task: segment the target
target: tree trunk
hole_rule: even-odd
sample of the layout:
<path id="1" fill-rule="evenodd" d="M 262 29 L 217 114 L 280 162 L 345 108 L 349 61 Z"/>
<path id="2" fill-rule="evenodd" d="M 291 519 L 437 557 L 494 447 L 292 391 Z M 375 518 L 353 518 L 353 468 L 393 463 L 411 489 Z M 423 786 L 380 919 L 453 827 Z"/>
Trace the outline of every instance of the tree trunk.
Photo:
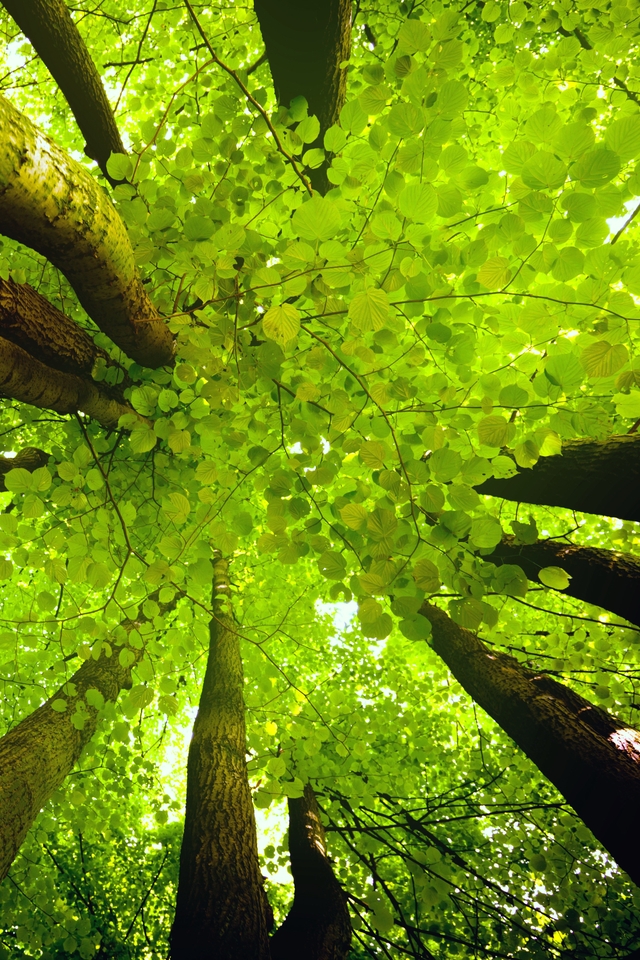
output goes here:
<path id="1" fill-rule="evenodd" d="M 640 805 L 640 733 L 556 681 L 524 667 L 514 658 L 489 649 L 471 632 L 458 626 L 441 610 L 426 603 L 420 611 L 433 625 L 432 646 L 464 689 L 502 728 L 569 802 L 595 836 L 636 884 L 640 884 L 640 833 L 637 828 Z"/>
<path id="2" fill-rule="evenodd" d="M 616 551 L 573 545 L 553 540 L 539 541 L 533 544 L 518 544 L 513 537 L 505 537 L 487 559 L 496 564 L 518 564 L 530 580 L 537 581 L 539 570 L 547 566 L 561 566 L 571 577 L 570 585 L 561 593 L 598 606 L 640 626 L 640 560 L 629 554 L 623 554 Z"/>
<path id="3" fill-rule="evenodd" d="M 3 233 L 43 254 L 66 276 L 91 319 L 129 356 L 143 365 L 153 367 L 171 363 L 173 355 L 173 336 L 148 297 L 140 279 L 126 228 L 105 192 L 86 169 L 69 157 L 6 100 L 0 97 L 0 135 L 3 145 L 0 161 L 0 225 Z"/>
<path id="4" fill-rule="evenodd" d="M 209 656 L 188 756 L 186 809 L 175 917 L 170 938 L 172 960 L 269 960 L 268 925 L 268 908 L 260 874 L 254 813 L 246 766 L 246 739 L 243 692 L 243 673 L 238 634 L 220 599 L 228 588 L 224 560 L 215 564 L 214 608 L 216 616 L 211 620 Z"/>
<path id="5" fill-rule="evenodd" d="M 271 939 L 271 960 L 344 960 L 348 956 L 351 939 L 351 926 L 345 893 L 334 875 L 326 850 L 325 834 L 314 792 L 310 785 L 306 785 L 303 797 L 289 800 L 289 844 L 291 868 L 294 880 L 295 892 L 293 904 L 284 922 Z"/>
<path id="6" fill-rule="evenodd" d="M 541 458 L 533 468 L 521 471 L 510 479 L 490 479 L 476 487 L 477 492 L 509 500 L 544 505 L 564 507 L 583 512 L 635 521 L 640 521 L 640 434 L 611 437 L 605 441 L 577 440 L 565 442 L 561 455 Z"/>
<path id="7" fill-rule="evenodd" d="M 97 162 L 109 181 L 115 183 L 107 172 L 106 163 L 111 153 L 126 153 L 100 77 L 84 42 L 63 0 L 2 0 L 4 6 L 26 36 L 51 73 L 66 99 L 86 140 L 85 153 Z"/>
<path id="8" fill-rule="evenodd" d="M 96 361 L 101 356 L 107 363 L 110 358 L 106 352 L 98 347 L 85 331 L 27 284 L 20 284 L 0 278 L 0 335 L 21 347 L 34 358 L 49 366 L 61 371 L 90 377 Z"/>
<path id="9" fill-rule="evenodd" d="M 307 0 L 303 4 L 297 0 L 254 0 L 254 7 L 261 29 L 278 102 L 288 107 L 292 99 L 302 95 L 307 100 L 310 114 L 316 115 L 320 123 L 320 136 L 311 146 L 322 146 L 324 132 L 337 121 L 346 96 L 347 70 L 340 68 L 340 64 L 349 59 L 351 40 L 351 0 Z M 323 194 L 327 190 L 326 165 L 310 172 L 313 187 Z"/>
<path id="10" fill-rule="evenodd" d="M 97 728 L 99 711 L 85 701 L 85 693 L 91 689 L 97 690 L 107 700 L 116 701 L 121 689 L 131 686 L 131 667 L 124 669 L 119 662 L 119 651 L 116 647 L 108 659 L 103 653 L 99 659 L 86 661 L 68 682 L 41 706 L 0 739 L 0 881 L 5 877 L 27 833 L 39 812 L 71 771 Z M 70 721 L 77 705 L 81 706 L 87 718 L 82 729 L 77 729 Z M 52 703 L 63 699 L 68 704 L 64 713 L 52 709 Z M 128 647 L 138 662 L 145 651 Z"/>
<path id="11" fill-rule="evenodd" d="M 44 451 L 34 447 L 26 447 L 17 452 L 16 457 L 0 457 L 0 492 L 6 491 L 5 481 L 4 479 L 6 475 L 10 470 L 18 468 L 27 469 L 30 473 L 47 464 L 50 455 Z"/>
<path id="12" fill-rule="evenodd" d="M 43 409 L 52 410 L 62 414 L 74 413 L 80 411 L 95 419 L 109 430 L 117 426 L 120 416 L 135 413 L 132 408 L 113 399 L 94 382 L 70 373 L 64 373 L 47 366 L 34 358 L 19 346 L 0 337 L 0 395 Z"/>

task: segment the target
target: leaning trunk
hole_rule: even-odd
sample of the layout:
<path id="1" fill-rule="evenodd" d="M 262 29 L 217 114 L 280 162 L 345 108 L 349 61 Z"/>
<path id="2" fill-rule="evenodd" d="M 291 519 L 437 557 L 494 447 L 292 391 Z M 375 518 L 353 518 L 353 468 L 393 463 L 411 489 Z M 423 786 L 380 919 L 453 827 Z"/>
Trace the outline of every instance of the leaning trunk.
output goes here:
<path id="1" fill-rule="evenodd" d="M 594 835 L 635 882 L 640 885 L 640 833 L 636 827 L 640 806 L 640 733 L 551 678 L 524 667 L 514 658 L 489 649 L 471 632 L 458 626 L 441 610 L 426 603 L 420 611 L 432 624 L 432 646 L 467 693 L 491 716 L 564 796 Z"/>
<path id="2" fill-rule="evenodd" d="M 27 833 L 41 809 L 61 785 L 74 766 L 97 728 L 99 711 L 86 701 L 87 690 L 97 690 L 106 701 L 115 701 L 122 689 L 131 685 L 131 667 L 123 668 L 119 661 L 119 652 L 116 648 L 108 659 L 103 653 L 97 661 L 92 659 L 85 662 L 69 681 L 41 706 L 0 739 L 0 881 L 5 877 Z M 80 730 L 73 724 L 71 719 L 78 707 L 86 719 Z M 128 647 L 138 661 L 144 651 Z M 67 704 L 62 713 L 52 707 L 63 704 Z"/>
<path id="3" fill-rule="evenodd" d="M 209 655 L 188 757 L 186 809 L 175 917 L 170 938 L 172 960 L 210 960 L 213 956 L 226 960 L 269 960 L 268 909 L 259 868 L 254 813 L 246 766 L 246 739 L 243 691 L 243 672 L 238 633 L 221 600 L 228 588 L 223 560 L 215 565 L 214 617 L 211 621 Z"/>
<path id="4" fill-rule="evenodd" d="M 505 537 L 487 559 L 496 564 L 517 564 L 530 580 L 537 581 L 540 570 L 548 566 L 561 566 L 571 577 L 569 585 L 562 593 L 602 608 L 640 626 L 640 560 L 629 554 L 623 554 L 616 551 L 573 545 L 553 540 L 540 541 L 532 544 L 518 544 L 514 537 Z"/>
<path id="5" fill-rule="evenodd" d="M 87 314 L 128 356 L 149 368 L 171 363 L 173 355 L 173 337 L 149 299 L 140 278 L 125 225 L 103 189 L 83 166 L 70 158 L 4 98 L 0 98 L 0 134 L 3 144 L 0 160 L 0 228 L 2 233 L 42 253 L 66 276 Z"/>
<path id="6" fill-rule="evenodd" d="M 313 788 L 307 784 L 302 797 L 289 800 L 289 845 L 291 869 L 295 887 L 294 902 L 284 922 L 271 939 L 271 960 L 344 960 L 348 956 L 351 939 L 351 926 L 345 893 L 335 877 L 327 853 L 324 830 Z"/>
<path id="7" fill-rule="evenodd" d="M 99 74 L 64 0 L 2 0 L 4 6 L 30 41 L 39 57 L 43 60 L 65 97 L 86 140 L 85 153 L 97 162 L 105 176 L 113 183 L 107 172 L 106 163 L 111 153 L 126 153 Z"/>
<path id="8" fill-rule="evenodd" d="M 565 442 L 561 455 L 541 458 L 533 468 L 521 471 L 509 479 L 489 479 L 476 487 L 477 492 L 510 500 L 535 504 L 564 507 L 583 512 L 635 521 L 640 521 L 640 498 L 637 493 L 640 482 L 640 435 L 613 436 L 605 441 L 579 440 Z"/>

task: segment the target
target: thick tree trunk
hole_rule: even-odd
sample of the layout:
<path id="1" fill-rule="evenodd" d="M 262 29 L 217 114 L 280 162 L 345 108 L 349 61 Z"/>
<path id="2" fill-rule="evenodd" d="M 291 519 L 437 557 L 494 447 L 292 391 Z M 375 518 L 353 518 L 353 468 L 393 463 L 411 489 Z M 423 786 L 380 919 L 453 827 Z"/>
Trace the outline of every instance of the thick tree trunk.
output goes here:
<path id="1" fill-rule="evenodd" d="M 351 926 L 345 893 L 334 875 L 327 853 L 324 831 L 316 798 L 310 785 L 306 785 L 303 797 L 289 800 L 289 844 L 291 868 L 294 880 L 295 892 L 293 904 L 284 922 L 271 939 L 271 960 L 344 960 L 348 956 L 351 939 Z"/>
<path id="2" fill-rule="evenodd" d="M 0 457 L 0 492 L 6 491 L 5 480 L 5 476 L 10 470 L 19 468 L 26 469 L 31 472 L 47 464 L 50 455 L 44 451 L 34 447 L 26 447 L 17 452 L 16 457 L 8 457 L 4 456 Z"/>
<path id="3" fill-rule="evenodd" d="M 640 521 L 640 434 L 611 437 L 605 441 L 579 440 L 565 442 L 561 455 L 541 458 L 533 468 L 520 471 L 510 479 L 490 479 L 476 487 L 478 492 L 513 501 L 564 507 L 583 512 L 635 521 Z"/>
<path id="4" fill-rule="evenodd" d="M 134 413 L 131 407 L 116 401 L 91 380 L 51 368 L 35 359 L 22 348 L 0 336 L 0 396 L 14 399 L 42 409 L 52 410 L 62 414 L 74 413 L 80 411 L 95 419 L 109 430 L 116 427 L 121 415 Z"/>
<path id="5" fill-rule="evenodd" d="M 278 102 L 288 107 L 292 99 L 302 95 L 307 100 L 310 114 L 316 115 L 320 123 L 320 133 L 316 142 L 310 146 L 321 146 L 325 131 L 337 121 L 346 96 L 347 70 L 340 68 L 340 64 L 349 59 L 351 40 L 351 0 L 307 0 L 303 4 L 297 0 L 254 0 L 254 7 L 261 29 Z M 318 170 L 310 171 L 313 187 L 323 194 L 328 186 L 325 165 Z"/>
<path id="6" fill-rule="evenodd" d="M 220 599 L 214 599 L 215 618 L 211 621 L 209 656 L 188 757 L 186 814 L 182 845 L 176 911 L 170 939 L 172 960 L 269 960 L 268 909 L 259 868 L 254 813 L 246 766 L 246 739 L 243 692 L 243 673 L 238 634 Z M 215 589 L 222 598 L 228 586 L 224 561 L 215 564 Z"/>
<path id="7" fill-rule="evenodd" d="M 126 228 L 105 192 L 86 169 L 70 158 L 5 99 L 0 97 L 0 137 L 4 146 L 0 158 L 0 228 L 3 233 L 43 254 L 68 278 L 88 316 L 129 356 L 148 368 L 170 363 L 173 356 L 173 337 L 149 299 L 139 276 Z"/>
<path id="8" fill-rule="evenodd" d="M 109 355 L 97 346 L 85 331 L 27 284 L 20 284 L 0 278 L 0 335 L 21 347 L 33 357 L 50 367 L 62 371 L 90 377 L 96 360 L 100 357 L 109 362 Z"/>
<path id="9" fill-rule="evenodd" d="M 573 545 L 553 540 L 540 541 L 533 544 L 517 544 L 514 537 L 506 537 L 487 559 L 496 564 L 518 564 L 530 580 L 537 581 L 540 569 L 549 566 L 560 566 L 572 577 L 569 585 L 561 593 L 598 606 L 640 626 L 640 559 L 628 554 L 623 554 L 616 551 Z"/>
<path id="10" fill-rule="evenodd" d="M 640 833 L 637 828 L 640 805 L 640 733 L 551 678 L 527 669 L 512 657 L 489 649 L 471 632 L 455 624 L 443 611 L 426 603 L 420 611 L 432 624 L 432 646 L 467 693 L 492 717 L 565 797 L 595 836 L 636 884 L 640 884 Z"/>
<path id="11" fill-rule="evenodd" d="M 87 703 L 85 696 L 89 689 L 95 689 L 107 700 L 116 701 L 121 689 L 131 686 L 131 667 L 125 669 L 120 665 L 117 647 L 108 659 L 103 653 L 99 659 L 86 661 L 68 682 L 41 706 L 0 739 L 0 881 L 4 878 L 36 816 L 71 771 L 96 729 L 99 715 L 97 709 Z M 78 704 L 87 718 L 82 729 L 77 729 L 70 720 Z M 67 707 L 63 713 L 52 709 L 52 702 L 66 700 Z M 139 660 L 145 650 L 126 648 Z"/>
<path id="12" fill-rule="evenodd" d="M 111 153 L 126 153 L 100 77 L 84 42 L 71 16 L 64 0 L 3 0 L 3 5 L 32 44 L 36 52 L 46 65 L 65 97 L 86 140 L 85 153 L 97 162 L 108 180 L 113 183 L 106 170 L 106 163 Z"/>

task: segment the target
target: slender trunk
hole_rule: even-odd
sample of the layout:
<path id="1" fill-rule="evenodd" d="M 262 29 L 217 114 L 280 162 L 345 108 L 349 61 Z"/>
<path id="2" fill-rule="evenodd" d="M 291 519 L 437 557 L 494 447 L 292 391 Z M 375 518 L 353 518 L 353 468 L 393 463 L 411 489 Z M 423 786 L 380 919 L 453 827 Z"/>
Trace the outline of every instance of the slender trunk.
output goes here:
<path id="1" fill-rule="evenodd" d="M 95 419 L 108 429 L 116 427 L 121 415 L 135 413 L 130 406 L 116 401 L 91 380 L 54 369 L 35 359 L 19 346 L 0 337 L 0 395 L 43 409 L 51 410 L 64 414 L 80 411 Z"/>
<path id="2" fill-rule="evenodd" d="M 533 468 L 521 471 L 509 479 L 490 479 L 476 487 L 478 492 L 514 501 L 568 508 L 583 512 L 635 521 L 640 521 L 640 498 L 638 491 L 640 480 L 640 434 L 611 437 L 605 441 L 581 440 L 569 441 L 564 444 L 562 455 L 541 458 Z"/>
<path id="3" fill-rule="evenodd" d="M 149 299 L 139 276 L 126 228 L 104 190 L 84 167 L 69 157 L 4 98 L 0 98 L 0 136 L 3 146 L 0 162 L 0 224 L 3 233 L 43 254 L 67 277 L 81 304 L 93 321 L 129 356 L 145 366 L 154 367 L 172 362 L 174 338 Z"/>
<path id="4" fill-rule="evenodd" d="M 25 447 L 16 453 L 16 457 L 0 457 L 0 493 L 6 490 L 4 478 L 10 470 L 18 468 L 26 469 L 31 472 L 47 464 L 50 455 L 44 451 L 34 447 Z"/>
<path id="5" fill-rule="evenodd" d="M 518 544 L 513 537 L 505 537 L 487 559 L 496 564 L 518 564 L 530 580 L 537 581 L 540 569 L 549 566 L 561 566 L 572 578 L 563 594 L 596 605 L 640 626 L 640 560 L 629 554 L 623 554 L 616 551 L 573 545 L 553 540 L 540 541 L 532 544 Z"/>
<path id="6" fill-rule="evenodd" d="M 28 284 L 20 284 L 0 278 L 0 335 L 21 347 L 33 357 L 48 366 L 62 371 L 90 377 L 98 356 L 109 362 L 109 356 L 105 351 L 97 347 L 92 339 L 86 332 Z"/>
<path id="7" fill-rule="evenodd" d="M 106 170 L 106 163 L 111 153 L 125 153 L 115 120 L 100 77 L 86 46 L 71 16 L 64 0 L 2 0 L 4 6 L 34 47 L 36 52 L 46 65 L 66 99 L 86 140 L 85 153 L 97 162 L 108 180 L 113 183 Z"/>
<path id="8" fill-rule="evenodd" d="M 322 147 L 323 137 L 327 129 L 337 122 L 346 96 L 347 71 L 339 65 L 349 59 L 351 40 L 351 0 L 308 0 L 304 4 L 294 0 L 254 0 L 254 7 L 261 29 L 278 102 L 288 107 L 291 101 L 298 96 L 306 97 L 310 114 L 316 115 L 320 123 L 320 133 L 317 141 L 309 145 Z M 325 165 L 318 170 L 310 171 L 313 187 L 323 194 L 328 186 Z"/>
<path id="9" fill-rule="evenodd" d="M 289 800 L 289 844 L 291 869 L 294 880 L 295 892 L 293 904 L 284 922 L 271 939 L 271 960 L 345 960 L 349 953 L 351 938 L 351 925 L 345 894 L 335 876 L 327 855 L 324 829 L 315 795 L 310 785 L 306 785 L 303 797 Z"/>
<path id="10" fill-rule="evenodd" d="M 640 807 L 640 733 L 551 678 L 526 668 L 512 657 L 489 649 L 471 632 L 455 624 L 443 611 L 426 603 L 420 611 L 432 624 L 432 646 L 464 689 L 502 728 L 570 803 L 586 825 L 636 884 L 640 884 L 640 833 L 636 827 Z"/>
<path id="11" fill-rule="evenodd" d="M 170 938 L 172 960 L 269 960 L 268 909 L 259 867 L 254 813 L 246 766 L 246 739 L 243 691 L 243 672 L 238 635 L 220 600 L 228 586 L 224 561 L 215 564 L 215 580 L 214 617 L 211 622 L 209 656 L 188 757 L 186 809 L 175 917 Z"/>
<path id="12" fill-rule="evenodd" d="M 5 877 L 27 833 L 39 812 L 71 771 L 97 728 L 99 711 L 86 702 L 85 695 L 89 689 L 98 690 L 105 700 L 116 701 L 121 689 L 131 686 L 131 667 L 124 669 L 119 662 L 119 651 L 116 647 L 108 659 L 103 653 L 99 659 L 86 661 L 68 682 L 41 706 L 0 739 L 0 881 Z M 86 719 L 82 729 L 77 729 L 70 720 L 79 705 Z M 53 702 L 66 700 L 66 711 L 58 712 L 52 708 Z M 127 647 L 138 661 L 145 651 Z"/>

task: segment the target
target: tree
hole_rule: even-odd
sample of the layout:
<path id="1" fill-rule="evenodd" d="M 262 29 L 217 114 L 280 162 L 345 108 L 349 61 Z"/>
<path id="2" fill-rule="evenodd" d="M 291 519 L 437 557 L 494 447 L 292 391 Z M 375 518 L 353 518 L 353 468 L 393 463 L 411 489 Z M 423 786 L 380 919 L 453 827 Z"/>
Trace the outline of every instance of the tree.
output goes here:
<path id="1" fill-rule="evenodd" d="M 388 2 L 236 6 L 232 12 L 196 5 L 79 5 L 6 2 L 8 50 L 2 105 L 0 298 L 2 434 L 14 462 L 2 464 L 3 685 L 6 735 L 0 741 L 3 943 L 9 956 L 161 956 L 205 956 L 212 942 L 227 957 L 447 956 L 461 950 L 483 956 L 621 957 L 638 947 L 638 851 L 631 840 L 637 788 L 636 430 L 638 421 L 636 159 L 640 155 L 635 22 L 628 8 L 487 3 L 456 8 Z M 289 864 L 296 891 L 262 879 Z M 276 826 L 255 828 L 268 809 L 281 811 Z M 187 761 L 181 745 L 200 701 Z M 289 808 L 288 845 L 282 836 L 283 800 Z"/>

